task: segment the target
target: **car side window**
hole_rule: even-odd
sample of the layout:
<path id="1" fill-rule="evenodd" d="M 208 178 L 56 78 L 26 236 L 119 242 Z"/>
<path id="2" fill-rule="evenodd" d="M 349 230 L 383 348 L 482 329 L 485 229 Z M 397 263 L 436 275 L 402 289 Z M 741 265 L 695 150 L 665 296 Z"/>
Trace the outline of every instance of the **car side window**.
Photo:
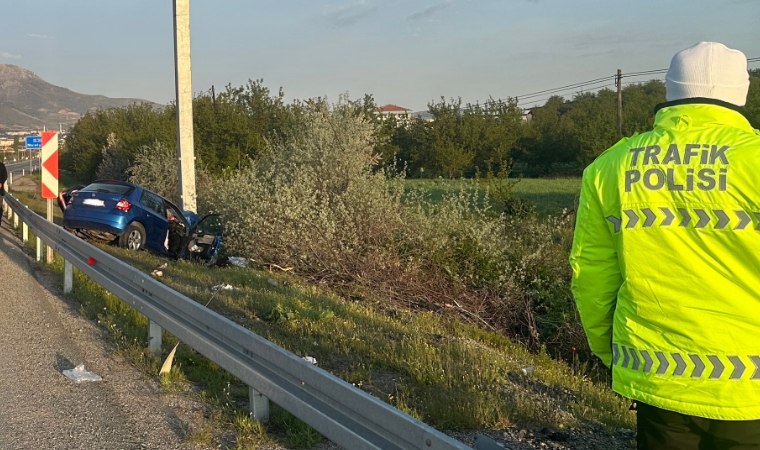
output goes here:
<path id="1" fill-rule="evenodd" d="M 205 217 L 197 226 L 196 234 L 201 235 L 216 235 L 222 233 L 223 227 L 220 216 L 216 214 Z"/>
<path id="2" fill-rule="evenodd" d="M 181 213 L 171 205 L 165 203 L 164 205 L 166 210 L 166 215 L 167 219 L 171 220 L 173 219 L 177 221 L 178 222 L 184 222 L 184 219 Z"/>
<path id="3" fill-rule="evenodd" d="M 163 200 L 154 194 L 144 190 L 141 197 L 141 201 L 145 206 L 153 211 L 160 216 L 165 218 L 165 212 Z"/>

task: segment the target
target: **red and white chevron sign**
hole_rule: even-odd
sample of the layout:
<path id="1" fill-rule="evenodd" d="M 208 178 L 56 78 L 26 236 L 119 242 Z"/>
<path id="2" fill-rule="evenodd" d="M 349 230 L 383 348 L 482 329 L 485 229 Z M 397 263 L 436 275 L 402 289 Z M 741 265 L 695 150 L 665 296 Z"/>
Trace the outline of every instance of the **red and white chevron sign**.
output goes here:
<path id="1" fill-rule="evenodd" d="M 58 195 L 58 179 L 59 175 L 58 166 L 58 133 L 54 132 L 42 132 L 42 146 L 40 154 L 41 166 L 41 193 L 43 198 L 48 199 L 55 199 Z"/>

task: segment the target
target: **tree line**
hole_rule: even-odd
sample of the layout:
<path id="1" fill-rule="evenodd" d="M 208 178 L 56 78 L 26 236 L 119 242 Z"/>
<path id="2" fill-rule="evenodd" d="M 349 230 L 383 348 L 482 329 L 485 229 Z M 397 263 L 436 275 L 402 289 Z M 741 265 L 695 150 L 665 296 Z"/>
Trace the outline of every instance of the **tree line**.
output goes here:
<path id="1" fill-rule="evenodd" d="M 442 99 L 427 106 L 434 120 L 406 120 L 381 116 L 371 95 L 354 101 L 375 126 L 374 145 L 380 164 L 404 171 L 409 178 L 445 178 L 472 177 L 479 173 L 505 171 L 528 176 L 578 175 L 599 154 L 618 140 L 617 93 L 607 88 L 595 92 L 576 93 L 571 99 L 553 95 L 543 106 L 527 110 L 520 107 L 514 97 L 503 100 L 490 99 L 483 103 L 465 104 L 459 99 Z M 262 80 L 253 80 L 240 87 L 228 86 L 217 94 L 213 88 L 194 97 L 194 139 L 196 155 L 210 174 L 219 175 L 232 171 L 251 159 L 255 160 L 270 148 L 270 143 L 297 132 L 307 114 L 321 99 L 286 102 L 281 88 L 276 94 L 265 87 Z M 126 161 L 132 161 L 140 148 L 158 142 L 171 148 L 176 147 L 176 107 L 172 104 L 162 107 L 145 104 L 88 113 L 70 128 L 61 156 L 62 167 L 84 182 L 96 179 L 105 154 L 115 152 Z M 622 91 L 622 134 L 626 136 L 651 129 L 656 105 L 665 101 L 665 87 L 662 81 L 653 80 L 644 83 L 627 85 Z M 752 70 L 749 97 L 743 111 L 755 128 L 760 128 L 760 69 Z"/>

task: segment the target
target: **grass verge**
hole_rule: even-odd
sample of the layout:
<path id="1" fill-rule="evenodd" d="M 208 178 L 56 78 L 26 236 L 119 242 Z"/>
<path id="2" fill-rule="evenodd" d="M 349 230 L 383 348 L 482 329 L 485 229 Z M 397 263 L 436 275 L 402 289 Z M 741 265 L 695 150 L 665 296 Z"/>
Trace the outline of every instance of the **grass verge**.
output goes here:
<path id="1" fill-rule="evenodd" d="M 304 284 L 295 276 L 241 268 L 212 269 L 185 261 L 169 262 L 160 281 L 204 305 L 211 298 L 211 287 L 226 283 L 239 289 L 219 292 L 208 307 L 297 355 L 315 357 L 322 368 L 440 430 L 459 430 L 506 427 L 518 424 L 556 428 L 583 427 L 597 421 L 611 428 L 634 428 L 636 416 L 628 410 L 628 403 L 603 385 L 589 381 L 582 366 L 571 367 L 544 354 L 534 355 L 502 336 L 431 313 L 382 308 L 383 300 L 365 297 L 360 301 L 349 301 L 314 286 Z M 172 372 L 161 380 L 166 391 L 186 391 L 188 382 L 200 388 L 200 398 L 218 407 L 214 425 L 235 432 L 238 448 L 254 448 L 264 442 L 279 441 L 292 448 L 307 448 L 322 439 L 315 431 L 285 411 L 273 406 L 272 420 L 266 425 L 252 423 L 246 413 L 248 387 L 184 344 L 179 346 Z M 76 270 L 72 298 L 81 305 L 81 313 L 107 329 L 119 350 L 147 373 L 157 377 L 161 361 L 146 351 L 147 319 Z M 133 253 L 109 245 L 101 248 L 147 274 L 166 261 L 148 252 Z M 188 431 L 188 439 L 203 443 L 213 439 L 214 430 L 198 429 Z M 39 212 L 45 203 L 20 192 L 17 198 Z M 162 349 L 164 357 L 178 341 L 165 332 Z M 58 257 L 50 269 L 62 273 L 62 261 Z"/>

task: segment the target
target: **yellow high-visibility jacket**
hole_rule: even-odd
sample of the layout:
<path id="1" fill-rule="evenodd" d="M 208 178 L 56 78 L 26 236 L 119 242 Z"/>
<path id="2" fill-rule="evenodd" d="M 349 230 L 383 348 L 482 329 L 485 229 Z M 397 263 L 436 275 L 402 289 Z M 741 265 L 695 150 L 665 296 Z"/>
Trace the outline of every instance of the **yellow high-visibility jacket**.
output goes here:
<path id="1" fill-rule="evenodd" d="M 584 172 L 574 240 L 570 261 L 573 271 L 572 289 L 592 351 L 613 369 L 613 389 L 621 395 L 668 410 L 701 417 L 728 420 L 760 420 L 760 133 L 730 104 L 704 99 L 688 99 L 660 105 L 652 131 L 624 139 L 600 155 Z"/>

